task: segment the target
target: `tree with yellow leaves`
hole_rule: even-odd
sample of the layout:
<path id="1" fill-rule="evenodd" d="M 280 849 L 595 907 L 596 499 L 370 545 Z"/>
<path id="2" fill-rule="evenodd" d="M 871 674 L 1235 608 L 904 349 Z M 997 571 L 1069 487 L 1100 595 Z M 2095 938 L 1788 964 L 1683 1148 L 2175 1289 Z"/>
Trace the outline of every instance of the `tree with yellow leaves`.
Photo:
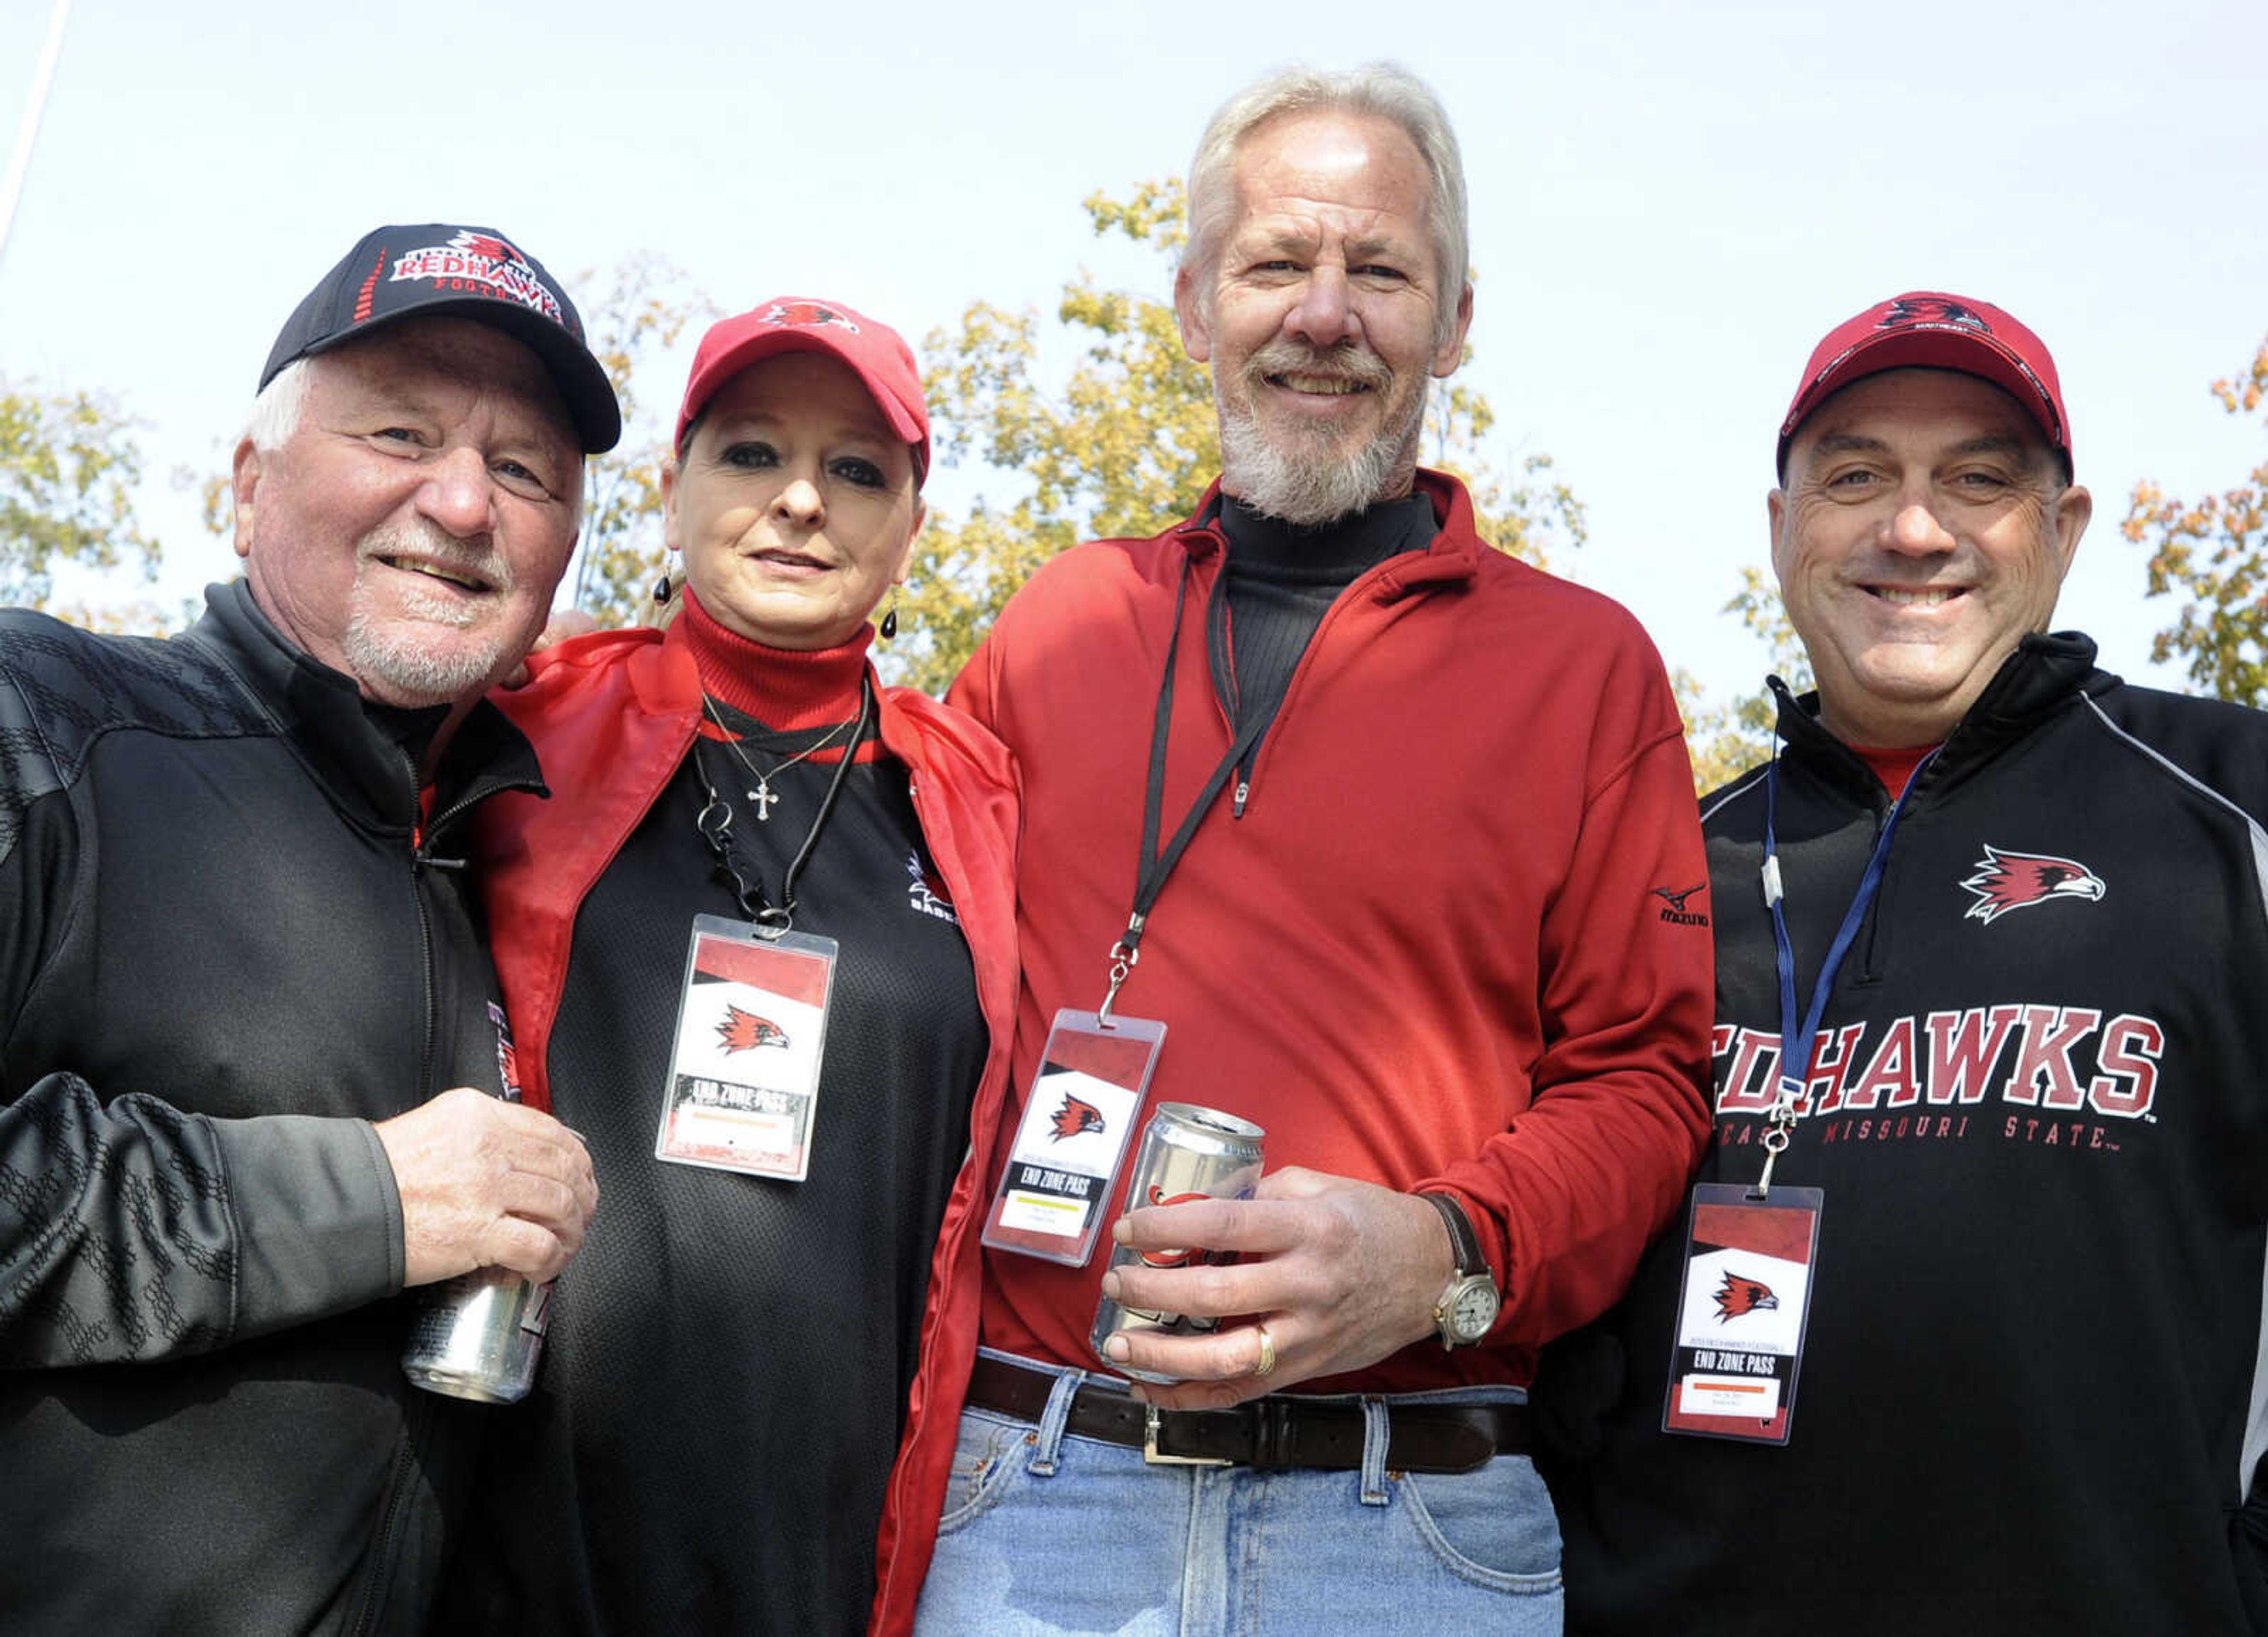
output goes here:
<path id="1" fill-rule="evenodd" d="M 2181 591 L 2189 597 L 2174 625 L 2154 636 L 2153 659 L 2161 662 L 2182 656 L 2191 680 L 2219 697 L 2257 707 L 2268 703 L 2268 462 L 2262 463 L 2238 488 L 2190 502 L 2167 496 L 2157 483 L 2146 480 L 2135 485 L 2123 530 L 2129 541 L 2154 547 L 2147 566 L 2148 595 L 2155 598 Z M 2211 390 L 2228 413 L 2249 415 L 2260 410 L 2268 393 L 2268 341 L 2264 341 L 2246 372 L 2213 382 Z"/>
<path id="2" fill-rule="evenodd" d="M 0 605 L 43 606 L 53 598 L 55 569 L 66 562 L 105 569 L 134 561 L 146 581 L 155 576 L 161 548 L 137 524 L 131 494 L 141 475 L 141 458 L 129 420 L 107 398 L 81 392 L 48 393 L 0 381 Z"/>
<path id="3" fill-rule="evenodd" d="M 650 617 L 652 589 L 666 558 L 661 524 L 660 469 L 670 451 L 667 431 L 647 417 L 635 385 L 657 354 L 674 345 L 688 326 L 720 316 L 712 300 L 688 284 L 680 270 L 657 256 L 641 253 L 617 265 L 608 290 L 586 305 L 588 344 L 609 376 L 621 407 L 625 436 L 614 450 L 585 461 L 582 535 L 576 556 L 561 590 L 561 599 L 609 628 L 638 623 Z M 673 393 L 664 407 L 674 415 L 677 400 Z"/>
<path id="4" fill-rule="evenodd" d="M 1697 791 L 1706 794 L 1771 756 L 1775 734 L 1775 707 L 1771 695 L 1761 685 L 1728 704 L 1705 703 L 1698 680 L 1682 668 L 1672 673 L 1673 687 L 1684 723 Z M 1765 569 L 1752 566 L 1742 569 L 1742 589 L 1723 607 L 1765 646 L 1768 672 L 1780 676 L 1798 694 L 1811 689 L 1813 683 L 1808 660 L 1787 617 L 1777 589 Z"/>

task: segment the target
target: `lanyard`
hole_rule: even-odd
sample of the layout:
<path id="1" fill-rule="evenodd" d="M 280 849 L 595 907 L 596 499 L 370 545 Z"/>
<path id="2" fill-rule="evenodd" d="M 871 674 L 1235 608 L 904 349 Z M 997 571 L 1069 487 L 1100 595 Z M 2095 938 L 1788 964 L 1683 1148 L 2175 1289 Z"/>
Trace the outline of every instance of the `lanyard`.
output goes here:
<path id="1" fill-rule="evenodd" d="M 1110 1013 L 1117 993 L 1138 959 L 1138 950 L 1149 914 L 1211 806 L 1215 803 L 1238 763 L 1261 741 L 1282 708 L 1283 699 L 1239 728 L 1227 752 L 1210 775 L 1176 830 L 1162 848 L 1157 843 L 1162 819 L 1164 786 L 1178 653 L 1178 642 L 1193 564 L 1185 557 L 1167 645 L 1165 669 L 1155 712 L 1133 906 L 1126 929 L 1108 954 L 1111 964 L 1108 991 L 1096 1016 L 1101 1026 L 1111 1027 Z"/>
<path id="2" fill-rule="evenodd" d="M 699 754 L 700 738 L 696 736 L 692 762 L 708 797 L 696 819 L 696 826 L 718 857 L 719 873 L 726 878 L 741 909 L 761 936 L 775 940 L 791 929 L 796 885 L 832 813 L 870 719 L 873 701 L 870 679 L 862 674 L 859 708 L 846 749 L 828 786 L 816 818 L 783 876 L 780 903 L 776 907 L 768 901 L 760 880 L 752 884 L 733 863 L 731 844 L 732 811 L 702 767 Z"/>
<path id="3" fill-rule="evenodd" d="M 1778 1089 L 1763 1141 L 1768 1156 L 1752 1198 L 1767 1198 L 1773 1168 L 1800 1117 L 1796 1103 L 1806 1090 L 1812 1049 L 1835 977 L 1854 939 L 1881 881 L 1891 841 L 1909 799 L 1936 753 L 1933 750 L 1918 763 L 1883 825 L 1854 894 L 1816 976 L 1809 1002 L 1799 1022 L 1793 953 L 1782 906 L 1785 895 L 1776 840 L 1776 796 L 1780 756 L 1776 744 L 1765 782 L 1764 858 L 1761 871 L 1765 899 L 1772 921 L 1779 995 L 1781 1042 Z"/>

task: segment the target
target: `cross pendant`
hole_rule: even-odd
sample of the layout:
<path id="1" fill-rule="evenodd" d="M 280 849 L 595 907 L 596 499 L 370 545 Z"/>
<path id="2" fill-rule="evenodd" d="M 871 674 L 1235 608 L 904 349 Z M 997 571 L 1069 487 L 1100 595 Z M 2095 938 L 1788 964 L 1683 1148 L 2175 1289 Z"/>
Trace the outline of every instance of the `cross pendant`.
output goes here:
<path id="1" fill-rule="evenodd" d="M 768 782 L 760 779 L 756 789 L 748 792 L 749 799 L 756 804 L 756 816 L 760 821 L 769 822 L 770 810 L 780 798 L 770 789 Z"/>

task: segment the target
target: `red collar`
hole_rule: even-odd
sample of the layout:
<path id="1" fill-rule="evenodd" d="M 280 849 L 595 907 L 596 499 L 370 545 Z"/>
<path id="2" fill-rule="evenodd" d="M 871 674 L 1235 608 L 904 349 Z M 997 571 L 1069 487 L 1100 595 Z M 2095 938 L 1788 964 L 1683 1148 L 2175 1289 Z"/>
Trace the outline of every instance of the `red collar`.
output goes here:
<path id="1" fill-rule="evenodd" d="M 1853 745 L 1848 747 L 1868 765 L 1893 800 L 1901 796 L 1920 761 L 1938 747 L 1934 745 L 1882 748 Z"/>
<path id="2" fill-rule="evenodd" d="M 688 587 L 680 621 L 687 650 L 695 660 L 703 689 L 710 695 L 777 730 L 791 730 L 841 722 L 856 714 L 860 678 L 865 674 L 873 628 L 865 626 L 849 641 L 834 648 L 807 651 L 781 650 L 757 642 L 725 628 L 704 611 Z"/>

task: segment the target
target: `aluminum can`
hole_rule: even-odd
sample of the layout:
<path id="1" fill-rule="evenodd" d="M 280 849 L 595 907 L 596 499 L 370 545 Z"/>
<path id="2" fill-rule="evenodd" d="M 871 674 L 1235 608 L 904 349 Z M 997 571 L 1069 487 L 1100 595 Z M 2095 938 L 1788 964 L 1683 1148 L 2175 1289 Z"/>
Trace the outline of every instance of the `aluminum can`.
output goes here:
<path id="1" fill-rule="evenodd" d="M 490 1268 L 430 1286 L 418 1307 L 402 1358 L 402 1369 L 415 1384 L 438 1393 L 492 1404 L 517 1403 L 530 1391 L 541 1355 L 553 1283 L 539 1284 L 506 1271 Z"/>
<path id="2" fill-rule="evenodd" d="M 1251 1198 L 1262 1172 L 1264 1132 L 1260 1127 L 1234 1115 L 1189 1104 L 1167 1103 L 1158 1105 L 1138 1148 L 1127 1197 L 1129 1208 L 1212 1198 Z M 1101 1348 L 1109 1336 L 1130 1331 L 1160 1331 L 1177 1335 L 1204 1333 L 1218 1329 L 1219 1319 L 1128 1308 L 1106 1296 L 1100 1301 L 1090 1344 L 1111 1371 L 1139 1380 L 1167 1384 L 1177 1378 L 1141 1370 L 1106 1358 Z M 1226 1266 L 1236 1260 L 1235 1253 L 1197 1249 L 1142 1250 L 1116 1245 L 1108 1266 L 1175 1267 L 1199 1264 Z"/>

